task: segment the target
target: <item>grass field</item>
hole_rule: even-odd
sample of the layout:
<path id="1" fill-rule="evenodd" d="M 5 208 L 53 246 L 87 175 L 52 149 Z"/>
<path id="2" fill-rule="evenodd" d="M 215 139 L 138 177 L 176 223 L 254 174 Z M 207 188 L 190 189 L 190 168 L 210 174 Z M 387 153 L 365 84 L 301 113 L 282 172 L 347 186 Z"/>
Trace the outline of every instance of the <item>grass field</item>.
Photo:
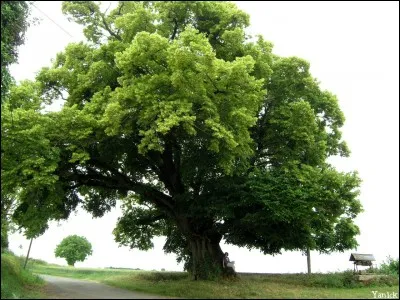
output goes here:
<path id="1" fill-rule="evenodd" d="M 108 269 L 88 269 L 56 266 L 39 263 L 32 263 L 29 267 L 33 272 L 51 275 L 98 281 L 110 285 L 127 289 L 161 295 L 186 298 L 207 298 L 211 299 L 220 298 L 374 298 L 373 290 L 379 293 L 397 293 L 397 298 L 399 293 L 398 277 L 392 277 L 387 280 L 372 283 L 368 286 L 354 282 L 351 272 L 324 274 L 313 274 L 309 276 L 305 274 L 271 274 L 251 275 L 239 274 L 237 279 L 213 281 L 192 281 L 184 272 L 162 272 Z"/>
<path id="2" fill-rule="evenodd" d="M 20 258 L 16 256 L 9 252 L 1 253 L 1 299 L 13 299 L 24 298 L 28 299 L 39 298 L 39 299 L 44 297 L 44 293 L 43 288 L 45 284 L 44 281 L 37 276 L 32 274 L 31 271 L 23 270 L 22 266 L 22 262 Z"/>

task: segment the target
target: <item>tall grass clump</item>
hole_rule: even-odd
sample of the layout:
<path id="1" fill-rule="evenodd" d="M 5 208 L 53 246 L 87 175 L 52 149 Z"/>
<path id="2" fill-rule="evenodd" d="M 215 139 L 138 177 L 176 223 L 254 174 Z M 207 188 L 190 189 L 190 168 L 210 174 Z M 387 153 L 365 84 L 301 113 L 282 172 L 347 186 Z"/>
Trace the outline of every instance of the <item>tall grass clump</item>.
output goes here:
<path id="1" fill-rule="evenodd" d="M 24 270 L 22 266 L 21 259 L 16 256 L 10 251 L 5 251 L 1 253 L 1 299 L 5 299 L 34 298 L 44 298 L 40 291 L 40 287 L 44 286 L 44 281 L 39 277 L 37 275 L 33 275 L 30 271 Z"/>

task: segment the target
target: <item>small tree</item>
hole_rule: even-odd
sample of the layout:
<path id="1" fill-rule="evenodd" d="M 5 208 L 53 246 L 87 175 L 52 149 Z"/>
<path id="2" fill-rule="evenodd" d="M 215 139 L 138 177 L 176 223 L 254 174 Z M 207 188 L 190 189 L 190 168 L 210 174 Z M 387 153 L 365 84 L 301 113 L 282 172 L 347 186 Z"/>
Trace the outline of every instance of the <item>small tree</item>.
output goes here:
<path id="1" fill-rule="evenodd" d="M 69 266 L 74 266 L 75 262 L 80 261 L 84 261 L 88 256 L 92 254 L 92 246 L 90 242 L 84 237 L 79 236 L 75 235 L 70 235 L 62 240 L 61 244 L 58 244 L 55 250 L 55 256 L 65 258 Z"/>

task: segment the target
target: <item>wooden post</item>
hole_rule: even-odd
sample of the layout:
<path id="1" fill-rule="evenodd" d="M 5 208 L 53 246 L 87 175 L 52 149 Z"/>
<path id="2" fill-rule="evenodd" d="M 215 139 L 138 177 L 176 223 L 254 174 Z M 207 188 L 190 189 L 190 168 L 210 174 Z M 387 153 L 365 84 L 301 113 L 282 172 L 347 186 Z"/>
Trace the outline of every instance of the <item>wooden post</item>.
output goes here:
<path id="1" fill-rule="evenodd" d="M 311 260 L 310 253 L 310 249 L 311 248 L 307 247 L 307 262 L 308 274 L 311 274 Z"/>
<path id="2" fill-rule="evenodd" d="M 24 269 L 25 269 L 29 258 L 29 255 L 33 239 L 32 237 L 31 239 L 28 251 L 24 265 Z"/>

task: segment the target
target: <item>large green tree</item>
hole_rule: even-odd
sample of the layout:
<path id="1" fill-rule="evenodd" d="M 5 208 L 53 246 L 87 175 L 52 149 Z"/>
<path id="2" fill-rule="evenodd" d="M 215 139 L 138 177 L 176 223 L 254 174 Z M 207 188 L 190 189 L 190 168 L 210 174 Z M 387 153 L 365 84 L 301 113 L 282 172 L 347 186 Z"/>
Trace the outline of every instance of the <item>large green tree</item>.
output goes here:
<path id="1" fill-rule="evenodd" d="M 74 266 L 77 261 L 83 261 L 89 256 L 93 253 L 91 244 L 85 237 L 74 235 L 70 235 L 63 239 L 57 246 L 55 250 L 55 256 L 58 257 L 65 258 L 69 266 Z"/>
<path id="2" fill-rule="evenodd" d="M 93 1 L 78 2 L 63 2 L 63 12 L 83 26 L 87 42 L 69 44 L 55 59 L 52 68 L 43 68 L 34 82 L 25 82 L 17 89 L 3 112 L 2 142 L 5 153 L 2 164 L 2 182 L 9 190 L 20 186 L 19 205 L 14 214 L 15 220 L 26 228 L 26 236 L 35 236 L 45 231 L 48 220 L 66 218 L 80 204 L 96 217 L 100 217 L 122 199 L 124 212 L 114 231 L 117 243 L 146 250 L 152 247 L 152 236 L 166 235 L 165 252 L 175 252 L 195 278 L 206 278 L 221 273 L 223 252 L 220 246 L 221 239 L 238 246 L 259 249 L 267 254 L 276 254 L 283 250 L 304 250 L 308 248 L 324 252 L 341 251 L 357 246 L 355 237 L 360 231 L 353 221 L 362 208 L 357 198 L 360 181 L 356 173 L 340 173 L 327 163 L 327 158 L 333 155 L 347 156 L 349 152 L 339 132 L 345 119 L 334 94 L 320 89 L 318 82 L 310 75 L 308 62 L 296 57 L 283 58 L 272 54 L 272 45 L 259 36 L 253 40 L 244 33 L 250 17 L 230 2 L 119 2 L 114 10 L 103 12 Z M 57 99 L 65 99 L 62 111 L 43 113 L 43 105 Z"/>

